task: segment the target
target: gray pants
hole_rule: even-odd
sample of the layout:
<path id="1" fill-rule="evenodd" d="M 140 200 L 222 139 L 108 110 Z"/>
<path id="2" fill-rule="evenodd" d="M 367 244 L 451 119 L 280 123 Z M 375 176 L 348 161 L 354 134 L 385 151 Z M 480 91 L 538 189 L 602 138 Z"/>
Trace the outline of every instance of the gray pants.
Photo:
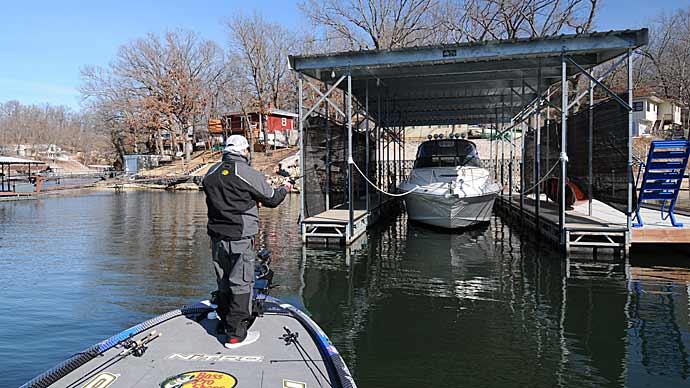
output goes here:
<path id="1" fill-rule="evenodd" d="M 253 249 L 253 239 L 246 239 L 233 241 L 211 238 L 211 245 L 212 255 L 218 286 L 218 314 L 226 328 L 227 336 L 238 338 L 243 341 L 246 336 L 247 324 L 251 314 L 252 298 L 251 298 L 254 281 L 254 268 L 256 255 Z"/>

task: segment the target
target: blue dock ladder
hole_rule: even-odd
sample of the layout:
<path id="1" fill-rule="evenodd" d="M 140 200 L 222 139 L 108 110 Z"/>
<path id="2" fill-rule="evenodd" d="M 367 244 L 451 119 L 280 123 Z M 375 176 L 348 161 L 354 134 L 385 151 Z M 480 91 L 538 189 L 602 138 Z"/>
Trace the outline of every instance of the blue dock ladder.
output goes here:
<path id="1" fill-rule="evenodd" d="M 632 226 L 639 227 L 645 226 L 640 214 L 640 209 L 644 201 L 661 201 L 661 216 L 662 220 L 670 219 L 673 227 L 682 227 L 684 225 L 675 221 L 674 209 L 685 173 L 690 153 L 690 142 L 686 140 L 658 140 L 651 143 L 646 163 L 642 162 L 638 174 L 638 182 L 640 171 L 644 170 L 634 217 L 639 221 Z M 668 215 L 664 218 L 664 213 L 667 201 L 671 202 L 667 210 Z"/>

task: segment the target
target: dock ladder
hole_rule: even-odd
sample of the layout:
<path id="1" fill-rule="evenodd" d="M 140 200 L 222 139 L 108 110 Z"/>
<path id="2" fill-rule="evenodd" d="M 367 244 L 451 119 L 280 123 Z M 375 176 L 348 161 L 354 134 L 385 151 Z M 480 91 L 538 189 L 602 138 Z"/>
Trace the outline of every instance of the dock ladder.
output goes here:
<path id="1" fill-rule="evenodd" d="M 641 163 L 640 172 L 644 169 L 635 214 L 637 221 L 632 227 L 640 227 L 644 226 L 640 213 L 640 208 L 644 201 L 661 201 L 661 214 L 662 220 L 670 219 L 673 227 L 680 227 L 684 225 L 675 221 L 674 210 L 687 165 L 690 152 L 690 142 L 686 140 L 658 140 L 651 143 L 646 163 Z M 668 215 L 664 218 L 664 211 L 667 201 L 671 201 L 667 211 Z"/>

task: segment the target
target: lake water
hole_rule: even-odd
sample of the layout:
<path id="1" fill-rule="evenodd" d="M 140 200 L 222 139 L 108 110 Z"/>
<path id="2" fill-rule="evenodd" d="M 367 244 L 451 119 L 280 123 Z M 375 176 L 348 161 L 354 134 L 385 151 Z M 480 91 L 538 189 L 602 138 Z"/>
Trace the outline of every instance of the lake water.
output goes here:
<path id="1" fill-rule="evenodd" d="M 652 249 L 636 250 L 628 264 L 583 258 L 571 261 L 569 268 L 551 246 L 525 241 L 515 229 L 495 217 L 488 226 L 460 233 L 441 233 L 408 223 L 403 214 L 371 231 L 362 247 L 348 255 L 341 249 L 303 248 L 298 235 L 299 197 L 293 196 L 279 209 L 262 209 L 262 230 L 259 240 L 273 251 L 277 283 L 276 295 L 305 308 L 329 335 L 352 370 L 360 387 L 555 387 L 677 387 L 690 385 L 688 290 L 690 286 L 690 261 L 687 250 Z M 88 194 L 0 204 L 0 379 L 4 386 L 17 386 L 67 357 L 144 319 L 205 298 L 215 286 L 205 226 L 204 193 L 133 192 Z"/>

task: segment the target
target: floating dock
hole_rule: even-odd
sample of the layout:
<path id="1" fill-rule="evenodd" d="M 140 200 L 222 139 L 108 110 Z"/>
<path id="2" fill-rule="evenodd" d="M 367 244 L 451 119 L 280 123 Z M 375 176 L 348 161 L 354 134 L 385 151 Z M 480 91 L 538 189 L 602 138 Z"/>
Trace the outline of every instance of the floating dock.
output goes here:
<path id="1" fill-rule="evenodd" d="M 565 232 L 562 236 L 559 224 L 558 204 L 546 200 L 546 196 L 542 195 L 540 206 L 539 219 L 536 215 L 535 196 L 525 198 L 522 209 L 520 209 L 520 196 L 515 194 L 511 196 L 505 195 L 497 197 L 496 208 L 500 214 L 540 232 L 539 233 L 559 245 L 564 238 L 564 248 L 567 254 L 581 248 L 595 249 L 610 248 L 622 253 L 627 252 L 632 244 L 673 243 L 690 244 L 690 217 L 682 215 L 676 215 L 678 221 L 689 226 L 680 228 L 672 226 L 669 220 L 661 219 L 659 209 L 643 208 L 639 209 L 647 223 L 642 227 L 628 228 L 626 214 L 598 200 L 593 200 L 591 214 L 587 203 L 576 205 L 566 211 Z"/>

